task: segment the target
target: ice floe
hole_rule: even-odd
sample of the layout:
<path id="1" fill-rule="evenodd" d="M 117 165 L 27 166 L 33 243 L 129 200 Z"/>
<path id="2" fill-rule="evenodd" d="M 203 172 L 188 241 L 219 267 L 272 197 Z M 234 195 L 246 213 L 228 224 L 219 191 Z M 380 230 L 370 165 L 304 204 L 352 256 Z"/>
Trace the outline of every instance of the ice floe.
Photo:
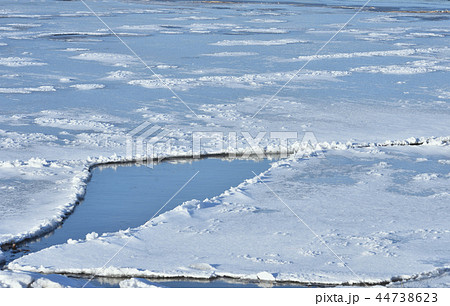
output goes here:
<path id="1" fill-rule="evenodd" d="M 0 271 L 0 288 L 80 288 L 87 282 L 83 280 L 72 279 L 61 275 L 43 275 L 35 273 L 29 273 L 6 271 Z M 87 287 L 93 287 L 88 284 Z"/>
<path id="2" fill-rule="evenodd" d="M 90 90 L 106 88 L 104 84 L 75 84 L 70 86 L 70 87 L 75 88 L 79 90 Z"/>
<path id="3" fill-rule="evenodd" d="M 228 57 L 245 56 L 254 56 L 259 54 L 255 52 L 215 52 L 217 53 L 202 54 L 203 56 L 220 57 Z"/>
<path id="4" fill-rule="evenodd" d="M 96 53 L 92 52 L 90 53 L 83 53 L 72 57 L 73 59 L 90 61 L 94 61 L 110 65 L 127 67 L 128 65 L 136 62 L 136 58 L 134 56 L 125 54 L 107 53 Z"/>
<path id="5" fill-rule="evenodd" d="M 83 273 L 107 276 L 213 278 L 223 276 L 247 280 L 284 281 L 324 284 L 380 283 L 402 279 L 407 280 L 448 268 L 446 254 L 442 248 L 450 242 L 450 231 L 447 226 L 447 216 L 441 212 L 446 211 L 448 198 L 432 196 L 447 191 L 446 184 L 417 186 L 415 182 L 418 175 L 425 177 L 429 167 L 435 168 L 439 158 L 450 153 L 448 145 L 438 147 L 430 145 L 422 147 L 413 146 L 368 148 L 327 151 L 325 159 L 311 158 L 278 162 L 268 171 L 231 189 L 212 199 L 188 201 L 177 208 L 140 227 L 121 234 L 105 234 L 96 238 L 51 248 L 22 257 L 8 266 L 13 269 L 45 273 Z M 419 156 L 427 156 L 428 160 L 424 166 L 412 171 L 405 171 Z M 127 247 L 114 257 L 107 267 L 102 268 L 105 260 L 112 257 L 126 243 Z M 377 191 L 377 197 L 367 197 L 368 192 Z M 448 168 L 440 168 L 445 175 L 450 172 Z M 178 252 L 170 252 L 174 245 L 178 246 Z M 411 191 L 405 190 L 405 186 L 415 187 Z M 421 219 L 419 228 L 414 224 Z M 448 183 L 449 177 L 443 179 Z"/>
<path id="6" fill-rule="evenodd" d="M 448 228 L 443 219 L 447 214 L 449 170 L 448 139 L 448 51 L 445 40 L 449 32 L 441 15 L 373 12 L 367 11 L 355 18 L 317 57 L 312 54 L 348 20 L 349 10 L 279 4 L 224 5 L 228 10 L 216 10 L 213 5 L 187 5 L 181 10 L 156 2 L 141 4 L 110 0 L 98 4 L 99 12 L 125 42 L 161 74 L 162 78 L 199 115 L 194 116 L 167 90 L 109 30 L 97 28 L 101 25 L 91 12 L 78 8 L 61 10 L 61 5 L 77 5 L 76 1 L 25 8 L 19 2 L 7 3 L 0 9 L 1 81 L 2 112 L 0 116 L 0 243 L 15 242 L 45 234 L 58 227 L 82 199 L 89 179 L 89 167 L 97 163 L 126 160 L 125 139 L 128 132 L 146 120 L 171 130 L 174 147 L 164 155 L 189 155 L 193 131 L 249 132 L 253 137 L 260 132 L 283 131 L 314 132 L 319 142 L 315 148 L 326 153 L 324 160 L 310 158 L 311 148 L 294 142 L 292 148 L 302 152 L 297 159 L 283 162 L 258 178 L 229 189 L 214 199 L 192 201 L 137 229 L 98 237 L 91 235 L 87 241 L 69 240 L 67 244 L 22 258 L 11 266 L 20 269 L 97 273 L 105 262 L 102 257 L 115 252 L 129 236 L 130 246 L 101 273 L 107 276 L 184 276 L 210 278 L 224 276 L 264 281 L 290 280 L 340 284 L 360 281 L 345 266 L 352 267 L 365 282 L 406 278 L 405 285 L 448 286 Z M 70 283 L 34 273 L 0 271 L 0 286 L 66 286 Z M 332 255 L 278 200 L 263 183 L 272 189 L 341 256 L 342 261 Z M 279 143 L 265 137 L 260 144 L 266 151 L 277 152 Z M 313 61 L 277 95 L 272 97 L 308 59 Z M 69 88 L 73 84 L 85 86 L 105 85 L 101 90 L 77 92 Z M 265 56 L 209 57 L 200 54 L 233 54 L 255 52 Z M 137 278 L 123 282 L 122 287 L 151 285 L 148 281 Z M 237 137 L 237 151 L 247 150 L 245 139 Z M 205 144 L 202 153 L 222 152 L 212 145 Z M 132 256 L 136 256 L 128 266 L 123 263 Z M 434 1 L 421 4 L 433 9 Z M 83 255 L 75 261 L 73 251 Z M 69 285 L 82 287 L 83 281 Z M 182 251 L 173 253 L 174 244 Z"/>
<path id="7" fill-rule="evenodd" d="M 34 59 L 30 58 L 12 57 L 8 57 L 4 58 L 0 58 L 0 66 L 13 67 L 19 67 L 38 66 L 42 66 L 47 65 L 47 63 L 39 62 L 38 62 Z"/>
<path id="8" fill-rule="evenodd" d="M 35 92 L 52 92 L 57 90 L 52 86 L 40 86 L 38 87 L 16 88 L 0 88 L 0 93 L 7 94 L 29 94 Z"/>
<path id="9" fill-rule="evenodd" d="M 384 74 L 411 75 L 421 74 L 426 73 L 438 71 L 450 71 L 450 66 L 449 66 L 442 62 L 426 60 L 417 61 L 409 62 L 403 65 L 374 66 L 359 67 L 351 69 L 352 72 L 380 73 Z"/>
<path id="10" fill-rule="evenodd" d="M 237 76 L 223 75 L 225 76 L 202 76 L 198 78 L 181 78 L 183 79 L 167 78 L 163 78 L 164 84 L 161 80 L 154 78 L 152 79 L 136 80 L 129 81 L 128 84 L 133 85 L 138 85 L 150 89 L 163 88 L 167 85 L 181 90 L 187 90 L 201 86 L 214 86 L 212 87 L 222 86 L 232 88 L 258 88 L 264 85 L 273 84 L 273 82 L 286 82 L 292 79 L 293 82 L 298 82 L 308 80 L 317 80 L 332 81 L 339 77 L 346 76 L 352 73 L 351 72 L 345 71 L 316 71 L 304 70 L 297 78 L 293 79 L 292 78 L 296 73 L 297 71 L 278 72 L 274 73 L 248 74 Z"/>
<path id="11" fill-rule="evenodd" d="M 215 43 L 210 44 L 212 45 L 223 46 L 274 46 L 292 44 L 306 43 L 308 42 L 304 40 L 292 39 L 278 39 L 276 40 L 227 40 L 219 41 Z"/>

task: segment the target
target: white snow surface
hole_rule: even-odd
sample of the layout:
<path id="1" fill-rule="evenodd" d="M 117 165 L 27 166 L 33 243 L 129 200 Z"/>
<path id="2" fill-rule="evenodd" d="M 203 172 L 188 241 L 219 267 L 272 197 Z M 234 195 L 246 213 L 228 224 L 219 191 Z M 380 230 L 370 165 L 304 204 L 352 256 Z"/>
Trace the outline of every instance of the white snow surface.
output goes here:
<path id="1" fill-rule="evenodd" d="M 38 62 L 31 58 L 10 57 L 9 57 L 5 57 L 7 58 L 0 58 L 0 66 L 13 67 L 17 67 L 36 66 L 40 66 L 47 65 L 46 63 Z"/>
<path id="2" fill-rule="evenodd" d="M 0 288 L 78 288 L 83 286 L 87 281 L 82 280 L 78 280 L 60 275 L 44 275 L 36 273 L 28 273 L 16 271 L 0 271 Z M 86 287 L 93 287 L 89 283 Z"/>
<path id="3" fill-rule="evenodd" d="M 227 15 L 213 5 L 188 5 L 178 8 L 163 2 L 132 2 L 109 0 L 92 3 L 92 8 L 114 28 L 128 31 L 118 35 L 140 56 L 140 60 L 77 1 L 44 2 L 36 7 L 8 0 L 0 10 L 0 80 L 0 244 L 36 237 L 55 229 L 83 197 L 93 164 L 126 159 L 126 134 L 145 121 L 169 129 L 173 147 L 162 155 L 185 155 L 191 153 L 193 132 L 237 133 L 237 152 L 252 151 L 241 132 L 266 133 L 259 145 L 269 152 L 279 151 L 278 140 L 269 138 L 270 132 L 295 131 L 300 136 L 289 144 L 301 154 L 312 152 L 301 141 L 306 132 L 313 132 L 319 143 L 314 149 L 325 152 L 325 159 L 299 158 L 281 162 L 260 177 L 319 236 L 319 240 L 257 177 L 210 200 L 193 200 L 139 228 L 97 237 L 92 233 L 86 241 L 75 241 L 23 257 L 10 264 L 11 269 L 57 273 L 65 271 L 141 277 L 153 276 L 234 277 L 250 279 L 334 283 L 389 280 L 398 276 L 409 280 L 404 285 L 448 286 L 449 255 L 448 196 L 450 155 L 448 150 L 450 113 L 448 21 L 439 14 L 387 13 L 380 11 L 363 11 L 317 55 L 313 55 L 355 12 L 351 9 L 274 4 L 276 10 L 267 10 L 272 4 L 227 4 Z M 50 286 L 45 277 L 32 273 L 0 271 L 0 286 Z M 202 153 L 216 153 L 228 150 L 212 140 L 202 145 Z M 101 272 L 105 259 L 129 238 L 129 245 Z M 432 1 L 418 4 L 426 10 L 441 9 L 441 3 Z M 322 244 L 321 239 L 341 257 L 343 263 Z M 426 146 L 402 146 L 428 139 Z M 357 148 L 356 144 L 394 145 Z"/>
<path id="4" fill-rule="evenodd" d="M 259 54 L 255 52 L 216 52 L 218 53 L 203 54 L 203 56 L 222 57 L 243 56 L 254 56 Z"/>
<path id="5" fill-rule="evenodd" d="M 33 92 L 49 92 L 56 91 L 56 89 L 52 86 L 38 86 L 40 87 L 16 88 L 0 88 L 0 93 L 9 94 L 29 94 Z"/>
<path id="6" fill-rule="evenodd" d="M 449 268 L 447 247 L 450 242 L 450 232 L 447 215 L 449 196 L 450 167 L 440 167 L 439 159 L 450 156 L 450 145 L 424 145 L 426 146 L 380 147 L 326 151 L 326 158 L 311 157 L 278 162 L 268 171 L 212 199 L 189 201 L 138 228 L 104 235 L 75 243 L 56 246 L 23 257 L 9 264 L 9 268 L 42 273 L 82 273 L 103 276 L 156 277 L 182 276 L 200 278 L 223 276 L 252 280 L 257 279 L 324 284 L 389 282 L 400 278 L 408 280 Z M 441 171 L 425 184 L 417 182 L 416 177 L 437 170 Z M 126 247 L 102 270 L 104 263 L 126 243 Z M 427 156 L 427 161 L 417 162 L 418 156 Z"/>
<path id="7" fill-rule="evenodd" d="M 101 84 L 75 84 L 70 86 L 70 87 L 75 88 L 79 90 L 88 90 L 101 89 L 105 87 L 105 85 Z"/>
<path id="8" fill-rule="evenodd" d="M 84 191 L 89 174 L 88 170 L 82 162 L 70 162 L 60 163 L 33 158 L 27 161 L 0 162 L 0 177 L 1 183 L 0 192 L 1 196 L 0 209 L 2 213 L 0 217 L 0 242 L 4 243 L 23 240 L 32 236 L 45 233 L 54 228 L 62 222 L 63 217 L 69 214 L 75 205 L 84 194 Z"/>
<path id="9" fill-rule="evenodd" d="M 124 280 L 119 283 L 119 287 L 122 288 L 163 288 L 163 286 L 151 282 L 145 279 L 139 278 L 133 278 L 125 280 Z"/>
<path id="10" fill-rule="evenodd" d="M 341 53 L 329 54 L 321 55 L 305 56 L 301 56 L 297 57 L 297 60 L 311 60 L 334 59 L 351 58 L 358 57 L 377 57 L 400 56 L 408 56 L 418 54 L 424 54 L 436 52 L 441 51 L 447 51 L 448 48 L 437 49 L 433 48 L 427 48 L 415 49 L 409 48 L 411 49 L 406 49 L 383 51 L 373 51 L 363 52 Z"/>
<path id="11" fill-rule="evenodd" d="M 131 55 L 126 54 L 104 53 L 98 53 L 93 52 L 89 53 L 82 53 L 78 55 L 72 57 L 73 59 L 89 61 L 94 61 L 109 65 L 119 66 L 123 66 L 125 67 L 129 64 L 136 61 L 136 58 Z"/>
<path id="12" fill-rule="evenodd" d="M 265 46 L 293 44 L 306 43 L 307 41 L 295 39 L 279 39 L 275 40 L 225 40 L 214 43 L 211 45 L 224 46 Z"/>

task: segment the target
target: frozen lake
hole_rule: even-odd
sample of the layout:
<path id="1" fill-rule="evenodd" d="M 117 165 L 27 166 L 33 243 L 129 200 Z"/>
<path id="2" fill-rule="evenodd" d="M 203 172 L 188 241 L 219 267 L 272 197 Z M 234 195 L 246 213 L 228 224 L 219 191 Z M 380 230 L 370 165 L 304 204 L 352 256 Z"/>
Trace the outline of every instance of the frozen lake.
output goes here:
<path id="1" fill-rule="evenodd" d="M 367 1 L 264 1 L 131 1 L 123 0 L 85 1 L 27 1 L 3 0 L 0 15 L 0 244 L 16 243 L 52 232 L 48 237 L 22 247 L 33 252 L 9 263 L 8 268 L 0 271 L 0 286 L 48 286 L 57 284 L 78 287 L 79 283 L 66 282 L 60 274 L 98 275 L 108 278 L 153 277 L 226 278 L 254 282 L 263 279 L 310 284 L 384 283 L 400 279 L 431 278 L 429 286 L 448 287 L 449 252 L 448 199 L 450 156 L 449 136 L 450 108 L 450 44 L 449 1 L 374 0 L 362 7 Z M 255 176 L 269 167 L 269 162 L 205 160 L 193 163 L 162 164 L 153 169 L 140 167 L 96 168 L 89 183 L 91 165 L 128 160 L 127 140 L 140 125 L 146 125 L 145 135 L 154 128 L 167 132 L 155 148 L 163 156 L 192 156 L 194 134 L 219 133 L 227 143 L 223 147 L 215 137 L 200 140 L 202 154 L 244 153 L 257 147 L 267 152 L 280 153 L 280 139 L 271 134 L 283 132 L 297 135 L 288 144 L 301 157 L 275 163 L 266 174 Z M 151 222 L 147 221 L 192 177 L 192 181 L 164 207 L 168 210 Z M 325 159 L 302 159 L 303 155 L 325 151 Z M 113 256 L 125 242 L 129 243 L 105 269 L 105 258 Z M 303 136 L 314 135 L 314 147 L 304 146 Z M 313 232 L 301 223 L 296 214 L 310 226 Z M 399 146 L 419 142 L 425 146 Z M 9 255 L 0 251 L 0 262 Z M 51 283 L 48 272 L 57 275 Z"/>

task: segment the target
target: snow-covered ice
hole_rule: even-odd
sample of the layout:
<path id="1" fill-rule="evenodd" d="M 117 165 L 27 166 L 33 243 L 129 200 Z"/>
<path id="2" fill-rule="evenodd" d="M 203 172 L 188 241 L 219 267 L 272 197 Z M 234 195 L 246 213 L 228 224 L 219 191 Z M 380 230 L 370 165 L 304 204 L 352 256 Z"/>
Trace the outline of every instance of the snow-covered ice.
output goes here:
<path id="1" fill-rule="evenodd" d="M 40 66 L 47 65 L 46 63 L 38 62 L 37 62 L 33 59 L 29 58 L 11 57 L 7 57 L 5 58 L 0 58 L 0 64 L 1 66 L 12 67 L 17 67 L 36 66 Z"/>
<path id="2" fill-rule="evenodd" d="M 61 275 L 44 275 L 36 273 L 27 273 L 15 271 L 0 271 L 0 288 L 78 288 L 83 286 L 87 282 L 81 279 L 79 280 L 73 278 L 69 278 Z M 86 287 L 91 287 L 93 286 L 87 283 Z"/>
<path id="3" fill-rule="evenodd" d="M 30 88 L 0 88 L 0 93 L 5 94 L 29 94 L 33 92 L 47 92 L 56 91 L 56 89 L 52 86 L 38 86 L 40 87 Z"/>
<path id="4" fill-rule="evenodd" d="M 75 88 L 79 90 L 88 90 L 101 89 L 105 87 L 105 85 L 101 84 L 75 84 L 70 86 L 71 87 Z"/>
<path id="5" fill-rule="evenodd" d="M 218 53 L 202 54 L 205 56 L 226 57 L 237 56 L 254 56 L 259 54 L 255 52 L 216 52 Z"/>
<path id="6" fill-rule="evenodd" d="M 450 242 L 450 232 L 447 215 L 449 196 L 450 167 L 444 167 L 437 161 L 450 156 L 450 146 L 422 146 L 334 150 L 326 151 L 326 159 L 316 158 L 296 159 L 278 162 L 268 171 L 212 199 L 189 201 L 136 229 L 96 237 L 91 235 L 88 240 L 49 248 L 23 257 L 10 264 L 10 268 L 42 273 L 81 273 L 105 276 L 154 277 L 186 276 L 200 278 L 223 276 L 252 280 L 256 279 L 328 284 L 369 282 L 373 283 L 414 278 L 448 268 L 448 246 Z M 126 247 L 102 270 L 103 263 L 126 243 Z M 417 176 L 433 176 L 424 184 L 416 180 Z M 419 156 L 427 156 L 427 161 L 417 162 Z"/>
<path id="7" fill-rule="evenodd" d="M 145 279 L 139 278 L 133 278 L 125 280 L 124 280 L 119 283 L 120 288 L 161 288 L 162 286 L 158 284 L 153 283 Z"/>
<path id="8" fill-rule="evenodd" d="M 132 62 L 136 61 L 135 57 L 125 54 L 103 53 L 83 53 L 72 57 L 73 59 L 89 61 L 96 61 L 101 63 L 108 64 L 116 66 L 122 66 L 126 67 L 130 62 Z"/>
<path id="9" fill-rule="evenodd" d="M 223 46 L 263 46 L 280 45 L 291 44 L 306 43 L 307 41 L 295 39 L 277 39 L 275 40 L 227 40 L 219 41 L 215 43 L 212 43 L 212 45 Z"/>
<path id="10" fill-rule="evenodd" d="M 50 286 L 54 283 L 78 286 L 22 270 L 56 273 L 64 271 L 95 273 L 127 238 L 131 242 L 101 275 L 154 276 L 235 277 L 265 281 L 290 279 L 305 282 L 334 283 L 389 280 L 396 277 L 415 278 L 405 285 L 448 286 L 449 239 L 448 214 L 450 91 L 448 80 L 450 51 L 448 41 L 450 29 L 444 1 L 372 1 L 371 8 L 357 15 L 319 54 L 314 55 L 356 11 L 347 7 L 336 7 L 332 0 L 315 5 L 292 6 L 281 3 L 184 3 L 182 7 L 166 2 L 135 2 L 112 0 L 92 3 L 92 8 L 136 54 L 131 51 L 78 1 L 45 1 L 35 7 L 19 1 L 5 0 L 0 11 L 0 243 L 16 242 L 45 233 L 57 227 L 83 198 L 92 164 L 125 159 L 127 133 L 147 120 L 170 131 L 171 147 L 164 155 L 186 155 L 192 151 L 192 132 L 236 132 L 238 152 L 249 148 L 241 132 L 267 132 L 259 144 L 268 151 L 279 151 L 278 142 L 266 136 L 275 131 L 298 131 L 299 139 L 293 147 L 301 149 L 300 138 L 307 132 L 313 132 L 326 158 L 294 159 L 277 163 L 271 170 L 258 177 L 209 200 L 193 200 L 134 230 L 76 241 L 26 256 L 9 265 L 17 271 L 0 270 L 0 286 Z M 344 261 L 340 262 L 265 186 L 266 182 Z M 225 151 L 212 142 L 202 147 L 202 153 Z M 148 282 L 137 279 L 125 281 L 121 286 L 144 286 Z M 394 146 L 361 148 L 353 145 L 372 143 Z M 426 146 L 402 146 L 426 139 L 430 140 Z M 358 277 L 345 267 L 352 267 Z"/>

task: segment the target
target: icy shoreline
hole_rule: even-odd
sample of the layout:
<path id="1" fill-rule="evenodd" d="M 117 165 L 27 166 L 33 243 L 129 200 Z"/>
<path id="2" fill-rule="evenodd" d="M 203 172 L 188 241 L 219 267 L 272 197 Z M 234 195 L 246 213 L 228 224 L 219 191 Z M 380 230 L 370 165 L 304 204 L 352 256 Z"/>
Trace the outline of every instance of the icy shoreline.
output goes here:
<path id="1" fill-rule="evenodd" d="M 8 269 L 45 273 L 94 275 L 105 277 L 180 277 L 209 279 L 217 277 L 237 278 L 243 280 L 280 281 L 328 285 L 388 284 L 394 281 L 416 280 L 447 272 L 450 267 L 445 264 L 445 254 L 441 251 L 449 238 L 445 214 L 423 215 L 431 207 L 434 212 L 445 211 L 448 195 L 445 191 L 446 167 L 441 168 L 442 174 L 430 172 L 440 164 L 445 165 L 448 159 L 448 138 L 424 140 L 430 145 L 416 145 L 390 146 L 373 144 L 363 148 L 344 148 L 323 143 L 320 148 L 328 147 L 326 159 L 308 158 L 298 160 L 294 157 L 276 162 L 269 170 L 211 199 L 189 201 L 137 228 L 54 246 L 18 259 L 8 265 Z M 313 226 L 338 254 L 346 254 L 342 264 L 317 241 L 310 241 L 310 235 L 286 209 L 276 208 L 281 203 L 269 201 L 265 181 L 291 205 L 298 205 L 298 195 L 289 194 L 284 182 L 291 182 L 296 173 L 304 173 L 305 178 L 295 183 L 297 193 L 317 185 L 317 178 L 310 179 L 312 165 L 324 181 L 318 190 L 307 196 L 306 204 L 309 208 L 305 212 Z M 343 216 L 355 212 L 367 227 L 353 228 Z M 108 266 L 101 268 L 107 258 L 112 257 L 125 241 L 128 245 Z M 326 183 L 330 174 L 339 183 L 342 171 L 352 174 L 337 185 Z M 414 163 L 428 163 L 432 168 L 423 166 L 412 172 L 406 171 Z M 376 198 L 366 198 L 367 190 L 376 189 L 378 194 Z M 415 228 L 413 223 L 421 216 L 422 229 Z M 174 245 L 183 250 L 180 254 L 169 252 Z M 345 269 L 347 265 L 358 272 L 354 275 Z M 335 212 L 331 215 L 322 213 L 330 209 Z M 263 231 L 258 223 L 266 224 Z M 308 153 L 314 155 L 315 150 L 311 149 Z M 406 182 L 399 186 L 397 180 Z M 325 201 L 322 194 L 329 194 Z M 302 211 L 307 207 L 296 207 Z M 343 161 L 335 164 L 335 159 Z M 435 256 L 441 254 L 439 261 Z"/>
<path id="2" fill-rule="evenodd" d="M 58 275 L 75 277 L 76 276 L 86 280 L 85 283 L 92 277 L 98 277 L 108 279 L 120 279 L 141 278 L 158 281 L 167 280 L 202 281 L 211 281 L 225 279 L 240 281 L 244 283 L 253 281 L 281 285 L 286 284 L 310 287 L 321 287 L 350 286 L 354 287 L 379 286 L 394 286 L 405 282 L 418 281 L 424 281 L 438 277 L 450 271 L 450 265 L 445 267 L 437 268 L 431 271 L 422 272 L 410 275 L 398 275 L 383 279 L 369 279 L 362 282 L 357 279 L 343 281 L 332 281 L 328 282 L 315 281 L 287 274 L 274 275 L 268 272 L 264 271 L 252 274 L 220 273 L 210 273 L 206 272 L 202 273 L 181 273 L 178 271 L 173 273 L 162 273 L 150 271 L 142 271 L 130 268 L 126 269 L 109 268 L 104 270 L 96 269 L 67 269 L 61 270 L 55 269 L 35 268 L 12 263 L 8 265 L 8 269 L 14 271 L 37 273 L 44 275 L 54 274 Z"/>
<path id="3" fill-rule="evenodd" d="M 70 195 L 73 201 L 58 206 L 59 214 L 51 218 L 46 220 L 40 225 L 29 230 L 29 231 L 17 234 L 11 237 L 0 236 L 0 246 L 6 246 L 15 243 L 17 244 L 27 240 L 39 238 L 51 232 L 63 223 L 66 218 L 68 218 L 78 204 L 83 200 L 86 190 L 87 185 L 91 177 L 91 170 L 96 167 L 134 163 L 138 164 L 148 162 L 149 160 L 130 159 L 114 156 L 109 158 L 104 157 L 94 158 L 90 158 L 86 161 L 82 162 L 83 168 L 73 178 L 74 183 L 72 186 L 76 191 Z M 417 138 L 411 137 L 404 140 L 389 140 L 379 143 L 364 143 L 360 144 L 328 142 L 318 143 L 313 146 L 310 144 L 298 142 L 292 144 L 293 151 L 288 152 L 289 155 L 302 154 L 307 155 L 326 150 L 343 150 L 351 148 L 380 147 L 418 145 L 440 145 L 450 142 L 450 136 L 445 137 Z M 201 154 L 200 158 L 216 157 L 217 158 L 226 158 L 230 155 L 240 158 L 243 154 L 255 157 L 254 152 L 242 149 L 235 152 L 217 152 Z M 32 163 L 39 166 L 52 165 L 53 161 L 34 159 L 27 161 L 1 162 L 0 167 L 9 167 L 26 166 Z M 191 153 L 180 152 L 178 155 L 165 156 L 162 161 L 179 160 L 185 160 L 194 159 Z M 268 156 L 281 154 L 276 147 L 272 148 L 266 148 L 262 155 Z M 162 157 L 154 158 L 153 162 L 158 162 Z"/>

